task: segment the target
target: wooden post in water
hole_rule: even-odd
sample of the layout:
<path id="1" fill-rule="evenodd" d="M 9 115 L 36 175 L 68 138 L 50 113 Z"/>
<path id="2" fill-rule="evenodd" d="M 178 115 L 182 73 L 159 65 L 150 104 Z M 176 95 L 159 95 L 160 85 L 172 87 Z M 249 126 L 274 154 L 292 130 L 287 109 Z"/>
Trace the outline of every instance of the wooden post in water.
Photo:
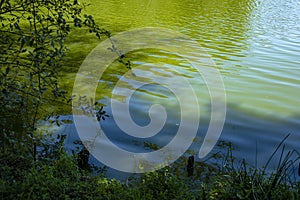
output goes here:
<path id="1" fill-rule="evenodd" d="M 194 166 L 194 156 L 192 155 L 193 156 L 189 156 L 187 166 L 187 170 L 189 178 L 191 176 L 193 176 Z"/>

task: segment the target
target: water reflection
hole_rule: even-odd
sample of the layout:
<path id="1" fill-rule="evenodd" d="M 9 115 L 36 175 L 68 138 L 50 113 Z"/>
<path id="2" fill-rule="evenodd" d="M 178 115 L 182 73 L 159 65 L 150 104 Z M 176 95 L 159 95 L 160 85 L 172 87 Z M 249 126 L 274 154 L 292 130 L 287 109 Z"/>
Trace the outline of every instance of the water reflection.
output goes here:
<path id="1" fill-rule="evenodd" d="M 97 17 L 97 19 L 110 29 L 118 32 L 134 28 L 148 26 L 158 26 L 180 31 L 185 34 L 189 35 L 196 39 L 203 47 L 207 47 L 209 52 L 217 61 L 230 59 L 235 60 L 244 55 L 241 51 L 247 48 L 247 32 L 251 29 L 250 24 L 250 18 L 253 10 L 256 5 L 256 1 L 250 0 L 235 1 L 227 0 L 216 0 L 210 1 L 202 0 L 190 1 L 192 0 L 178 1 L 170 0 L 164 1 L 152 0 L 146 1 L 128 0 L 110 0 L 108 1 L 93 1 L 93 3 L 101 5 L 105 8 L 100 14 L 97 8 L 90 9 Z"/>
<path id="2" fill-rule="evenodd" d="M 235 1 L 227 0 L 215 0 L 211 1 L 199 0 L 168 0 L 164 1 L 152 0 L 147 1 L 129 0 L 99 0 L 92 3 L 100 6 L 94 6 L 88 9 L 96 16 L 96 20 L 115 33 L 139 27 L 150 26 L 157 26 L 173 29 L 190 36 L 200 43 L 213 58 L 222 74 L 225 84 L 229 107 L 226 124 L 223 133 L 223 138 L 238 144 L 241 151 L 241 157 L 253 156 L 253 146 L 258 140 L 262 161 L 266 158 L 275 146 L 285 134 L 292 133 L 287 142 L 290 148 L 299 148 L 297 143 L 300 139 L 299 128 L 299 112 L 300 102 L 299 98 L 300 82 L 299 77 L 300 53 L 300 6 L 299 1 L 289 0 L 262 1 L 248 0 Z M 209 117 L 209 96 L 204 82 L 188 64 L 185 60 L 168 51 L 147 50 L 132 52 L 126 56 L 131 60 L 134 68 L 141 65 L 147 66 L 147 72 L 163 77 L 184 77 L 190 80 L 198 89 L 197 96 L 202 107 L 201 125 L 198 136 L 203 139 Z M 144 124 L 148 123 L 147 112 L 150 104 L 154 102 L 163 102 L 170 106 L 171 117 L 168 123 L 177 125 L 175 98 L 163 88 L 153 90 L 154 85 L 138 89 L 132 101 L 132 111 L 137 114 L 135 119 L 137 123 Z M 97 93 L 102 102 L 108 105 L 112 90 L 123 75 L 129 70 L 115 61 L 109 68 L 99 82 Z M 127 149 L 139 149 L 130 138 L 120 137 L 112 119 L 107 121 L 103 125 L 117 143 Z M 176 127 L 167 127 L 166 134 L 152 141 L 163 145 L 172 138 L 173 130 L 176 131 Z M 123 81 L 121 85 L 124 89 L 137 90 L 133 86 Z M 124 101 L 126 97 L 121 95 L 114 97 L 120 101 Z"/>

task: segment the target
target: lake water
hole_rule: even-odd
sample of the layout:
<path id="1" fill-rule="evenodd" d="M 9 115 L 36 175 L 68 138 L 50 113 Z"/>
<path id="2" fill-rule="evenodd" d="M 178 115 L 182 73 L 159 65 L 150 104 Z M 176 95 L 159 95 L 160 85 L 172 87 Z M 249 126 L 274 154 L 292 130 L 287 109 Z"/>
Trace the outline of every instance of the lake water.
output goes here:
<path id="1" fill-rule="evenodd" d="M 285 135 L 290 134 L 286 142 L 287 149 L 293 149 L 300 150 L 300 0 L 242 0 L 238 1 L 228 0 L 147 0 L 143 1 L 135 0 L 92 0 L 93 7 L 88 8 L 89 13 L 95 15 L 95 20 L 114 34 L 143 27 L 160 27 L 170 29 L 186 35 L 198 42 L 212 58 L 223 79 L 227 98 L 227 108 L 225 124 L 220 139 L 232 142 L 237 148 L 235 155 L 239 158 L 244 158 L 251 163 L 255 163 L 256 157 L 259 166 L 263 166 L 272 152 Z M 135 152 L 147 152 L 143 145 L 144 141 L 164 146 L 173 138 L 180 122 L 179 103 L 172 92 L 166 87 L 149 84 L 136 91 L 130 99 L 130 109 L 133 120 L 140 125 L 147 125 L 150 121 L 148 114 L 149 108 L 154 103 L 159 103 L 165 106 L 168 116 L 165 126 L 157 135 L 147 140 L 133 138 L 125 134 L 117 127 L 111 112 L 110 97 L 102 98 L 101 102 L 107 105 L 105 108 L 110 117 L 101 122 L 102 127 L 112 141 L 127 150 Z M 201 112 L 200 128 L 197 135 L 197 139 L 190 148 L 198 152 L 206 132 L 211 112 L 210 107 L 210 99 L 204 82 L 200 76 L 188 66 L 184 60 L 170 52 L 166 52 L 151 50 L 142 50 L 131 53 L 129 57 L 134 67 L 141 65 L 148 67 L 148 73 L 152 73 L 162 77 L 167 74 L 174 77 L 185 77 L 195 86 Z M 104 87 L 113 88 L 124 72 L 118 64 L 114 63 L 107 71 L 101 82 L 109 83 Z M 131 85 L 122 84 L 123 89 L 134 90 Z M 65 126 L 75 132 L 73 125 Z M 72 136 L 68 141 L 72 143 Z"/>

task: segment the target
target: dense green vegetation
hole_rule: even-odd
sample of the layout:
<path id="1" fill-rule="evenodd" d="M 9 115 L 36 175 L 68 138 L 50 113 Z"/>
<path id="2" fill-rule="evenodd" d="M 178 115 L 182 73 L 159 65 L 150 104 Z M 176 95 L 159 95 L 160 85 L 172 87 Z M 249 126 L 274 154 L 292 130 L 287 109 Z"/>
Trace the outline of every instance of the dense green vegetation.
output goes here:
<path id="1" fill-rule="evenodd" d="M 194 168 L 194 172 L 192 176 L 188 176 L 185 167 L 187 159 L 183 157 L 171 166 L 165 168 L 161 170 L 130 178 L 126 181 L 121 182 L 117 180 L 106 178 L 104 170 L 96 175 L 91 175 L 89 171 L 78 168 L 78 155 L 69 156 L 64 151 L 62 140 L 52 144 L 48 144 L 48 153 L 40 156 L 38 160 L 34 162 L 29 156 L 22 156 L 11 153 L 1 153 L 1 162 L 0 166 L 1 174 L 0 186 L 2 199 L 300 199 L 299 183 L 292 179 L 293 173 L 293 165 L 297 159 L 293 158 L 295 152 L 284 152 L 284 147 L 282 142 L 271 157 L 270 162 L 274 155 L 278 153 L 282 155 L 278 164 L 277 172 L 269 173 L 263 169 L 258 169 L 250 167 L 243 161 L 239 162 L 235 160 L 232 154 L 232 146 L 229 144 L 220 143 L 221 148 L 226 148 L 228 153 L 216 153 L 213 157 L 220 162 L 207 164 L 200 162 L 196 162 Z"/>
<path id="2" fill-rule="evenodd" d="M 275 154 L 281 154 L 277 170 L 273 173 L 247 166 L 245 161 L 236 161 L 232 155 L 231 145 L 225 145 L 224 149 L 225 154 L 219 153 L 212 155 L 219 161 L 206 163 L 196 162 L 193 175 L 187 176 L 186 167 L 187 159 L 183 157 L 173 165 L 158 171 L 142 175 L 123 182 L 106 178 L 105 171 L 97 174 L 91 174 L 91 170 L 79 166 L 80 153 L 76 152 L 72 155 L 67 155 L 64 148 L 64 135 L 60 135 L 53 143 L 52 138 L 37 134 L 36 125 L 39 119 L 56 115 L 54 110 L 46 105 L 54 101 L 58 104 L 67 105 L 71 100 L 67 92 L 60 88 L 58 83 L 60 71 L 65 70 L 66 57 L 69 52 L 65 44 L 73 29 L 81 28 L 85 31 L 95 34 L 96 38 L 109 37 L 110 33 L 96 25 L 91 15 L 82 15 L 84 5 L 76 1 L 62 0 L 18 0 L 12 1 L 0 0 L 0 16 L 1 22 L 0 33 L 0 103 L 0 131 L 1 135 L 0 170 L 0 181 L 1 199 L 296 199 L 300 199 L 299 183 L 292 179 L 294 174 L 293 167 L 300 156 L 295 152 L 285 152 L 282 142 L 270 157 L 271 161 Z M 55 123 L 60 123 L 53 117 Z"/>
<path id="3" fill-rule="evenodd" d="M 39 145 L 39 137 L 35 134 L 37 121 L 43 117 L 50 116 L 54 110 L 48 106 L 52 101 L 58 104 L 67 104 L 71 99 L 66 95 L 66 91 L 60 88 L 58 82 L 58 74 L 64 64 L 68 49 L 65 42 L 72 29 L 85 27 L 86 32 L 95 33 L 99 40 L 101 36 L 109 36 L 109 32 L 98 27 L 91 16 L 81 14 L 85 6 L 75 1 L 33 1 L 21 0 L 19 1 L 0 1 L 1 32 L 0 41 L 1 60 L 0 83 L 1 120 L 0 125 L 2 132 L 1 143 L 3 144 L 2 149 L 5 152 L 12 148 L 20 153 L 30 154 L 35 157 L 33 150 L 34 145 Z"/>

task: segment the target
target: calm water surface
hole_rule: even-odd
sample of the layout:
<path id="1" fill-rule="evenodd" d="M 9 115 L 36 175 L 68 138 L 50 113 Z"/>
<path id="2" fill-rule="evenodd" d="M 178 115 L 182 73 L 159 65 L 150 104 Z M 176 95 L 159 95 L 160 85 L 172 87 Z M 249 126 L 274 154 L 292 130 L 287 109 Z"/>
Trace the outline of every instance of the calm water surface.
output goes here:
<path id="1" fill-rule="evenodd" d="M 213 59 L 222 76 L 225 85 L 227 98 L 227 116 L 221 139 L 233 142 L 238 150 L 235 155 L 240 158 L 245 158 L 250 162 L 254 163 L 257 149 L 258 164 L 263 165 L 270 154 L 286 134 L 291 134 L 287 141 L 288 148 L 300 150 L 300 0 L 242 0 L 238 1 L 228 0 L 144 0 L 94 0 L 90 2 L 94 5 L 87 10 L 96 16 L 97 21 L 115 34 L 124 31 L 147 26 L 168 28 L 187 35 L 197 41 Z M 173 76 L 184 76 L 195 86 L 201 110 L 201 119 L 197 142 L 190 148 L 198 151 L 207 129 L 210 112 L 210 101 L 205 84 L 199 75 L 180 58 L 170 52 L 140 50 L 129 55 L 134 67 L 143 64 L 149 67 L 148 72 L 164 77 L 168 71 Z M 168 118 L 165 126 L 157 136 L 151 138 L 146 142 L 153 142 L 162 146 L 168 143 L 174 135 L 180 122 L 178 111 L 179 103 L 174 96 L 167 88 L 149 85 L 137 90 L 131 98 L 131 114 L 137 124 L 142 125 L 149 123 L 148 111 L 153 102 L 164 105 L 168 113 Z M 143 146 L 144 140 L 135 139 L 126 135 L 116 126 L 112 116 L 102 123 L 103 130 L 109 133 L 109 138 L 123 148 L 132 151 L 146 151 Z M 115 62 L 102 79 L 108 83 L 105 87 L 113 87 L 124 72 Z M 106 110 L 111 114 L 109 103 L 110 98 L 104 98 L 100 101 L 107 104 Z M 123 88 L 136 89 L 124 84 Z M 178 73 L 174 73 L 175 68 Z"/>

